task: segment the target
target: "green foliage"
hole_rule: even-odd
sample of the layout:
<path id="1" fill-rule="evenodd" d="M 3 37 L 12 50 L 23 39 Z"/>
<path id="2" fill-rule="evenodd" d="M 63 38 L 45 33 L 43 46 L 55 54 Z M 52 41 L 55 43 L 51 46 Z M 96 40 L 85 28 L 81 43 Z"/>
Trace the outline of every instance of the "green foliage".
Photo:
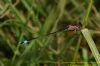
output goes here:
<path id="1" fill-rule="evenodd" d="M 100 6 L 100 4 L 98 4 L 96 3 L 100 1 L 98 0 L 52 0 L 0 0 L 0 66 L 68 66 L 76 66 L 80 65 L 89 66 L 99 66 L 100 62 L 99 54 L 100 48 L 100 12 L 98 6 Z M 48 34 L 56 31 L 60 29 L 67 28 L 67 25 L 71 24 L 70 25 L 72 24 L 81 26 L 79 30 L 58 32 L 58 33 L 46 36 L 44 36 Z M 27 40 L 32 38 L 34 37 L 39 37 L 39 38 L 32 40 L 27 44 L 22 44 L 23 41 L 27 39 Z M 83 25 L 78 25 L 81 23 Z"/>

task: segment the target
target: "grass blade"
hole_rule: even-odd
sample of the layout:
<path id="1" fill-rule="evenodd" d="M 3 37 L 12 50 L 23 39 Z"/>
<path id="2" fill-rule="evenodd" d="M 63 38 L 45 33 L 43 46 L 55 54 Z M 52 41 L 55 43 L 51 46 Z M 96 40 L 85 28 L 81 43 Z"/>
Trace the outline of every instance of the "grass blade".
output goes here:
<path id="1" fill-rule="evenodd" d="M 91 50 L 94 57 L 98 65 L 99 66 L 100 66 L 100 56 L 98 51 L 94 42 L 88 29 L 84 29 L 83 28 L 82 33 L 88 44 L 90 48 L 90 50 Z"/>

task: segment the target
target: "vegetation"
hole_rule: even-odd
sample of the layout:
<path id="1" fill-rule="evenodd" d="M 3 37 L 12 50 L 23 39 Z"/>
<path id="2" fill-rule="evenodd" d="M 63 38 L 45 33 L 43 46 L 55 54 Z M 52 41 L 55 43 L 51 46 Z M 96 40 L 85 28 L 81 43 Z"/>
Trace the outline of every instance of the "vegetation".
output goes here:
<path id="1" fill-rule="evenodd" d="M 0 0 L 0 66 L 82 66 L 100 66 L 100 59 L 99 55 L 100 47 L 100 8 L 100 1 L 98 0 Z M 65 29 L 66 27 L 67 31 L 58 32 L 50 35 L 48 34 L 59 30 Z M 68 30 L 68 25 L 69 25 L 73 27 L 73 24 L 75 28 L 72 32 L 69 28 Z M 26 43 L 21 43 L 24 41 L 31 40 L 29 39 L 33 39 L 32 40 L 25 44 Z M 39 38 L 34 39 L 31 38 L 37 37 Z"/>

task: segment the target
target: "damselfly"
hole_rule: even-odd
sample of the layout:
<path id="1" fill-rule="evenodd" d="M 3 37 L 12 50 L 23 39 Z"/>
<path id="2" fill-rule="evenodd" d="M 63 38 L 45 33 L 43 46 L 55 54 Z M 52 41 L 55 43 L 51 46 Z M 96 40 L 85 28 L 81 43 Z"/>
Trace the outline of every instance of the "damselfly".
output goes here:
<path id="1" fill-rule="evenodd" d="M 44 35 L 44 36 L 48 36 L 59 32 L 66 31 L 79 31 L 81 27 L 81 25 L 77 24 L 68 24 L 70 25 L 66 25 L 68 26 L 63 29 L 61 29 L 57 31 Z M 33 38 L 24 40 L 21 44 L 27 44 L 32 40 L 39 38 L 40 37 L 35 37 Z"/>

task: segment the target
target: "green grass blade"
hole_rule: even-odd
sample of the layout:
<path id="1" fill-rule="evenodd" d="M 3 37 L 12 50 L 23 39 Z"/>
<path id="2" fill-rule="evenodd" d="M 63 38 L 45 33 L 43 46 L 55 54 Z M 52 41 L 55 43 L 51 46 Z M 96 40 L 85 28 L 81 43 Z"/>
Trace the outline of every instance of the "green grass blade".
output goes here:
<path id="1" fill-rule="evenodd" d="M 14 14 L 19 21 L 20 19 L 20 23 L 21 21 L 24 25 L 26 22 L 26 20 L 22 14 L 12 5 L 11 6 L 11 10 Z"/>
<path id="2" fill-rule="evenodd" d="M 82 33 L 88 44 L 90 48 L 90 50 L 91 50 L 94 57 L 98 65 L 99 66 L 100 66 L 100 58 L 99 51 L 98 51 L 94 42 L 88 29 L 84 29 L 83 28 Z"/>
<path id="3" fill-rule="evenodd" d="M 82 48 L 82 52 L 83 56 L 84 66 L 89 66 L 88 63 L 88 53 L 86 48 Z"/>
<path id="4" fill-rule="evenodd" d="M 91 9 L 93 4 L 93 0 L 89 0 L 89 3 L 88 8 L 86 14 L 86 16 L 84 16 L 83 23 L 83 29 L 86 25 L 87 27 L 87 25 L 89 21 L 88 20 Z"/>

